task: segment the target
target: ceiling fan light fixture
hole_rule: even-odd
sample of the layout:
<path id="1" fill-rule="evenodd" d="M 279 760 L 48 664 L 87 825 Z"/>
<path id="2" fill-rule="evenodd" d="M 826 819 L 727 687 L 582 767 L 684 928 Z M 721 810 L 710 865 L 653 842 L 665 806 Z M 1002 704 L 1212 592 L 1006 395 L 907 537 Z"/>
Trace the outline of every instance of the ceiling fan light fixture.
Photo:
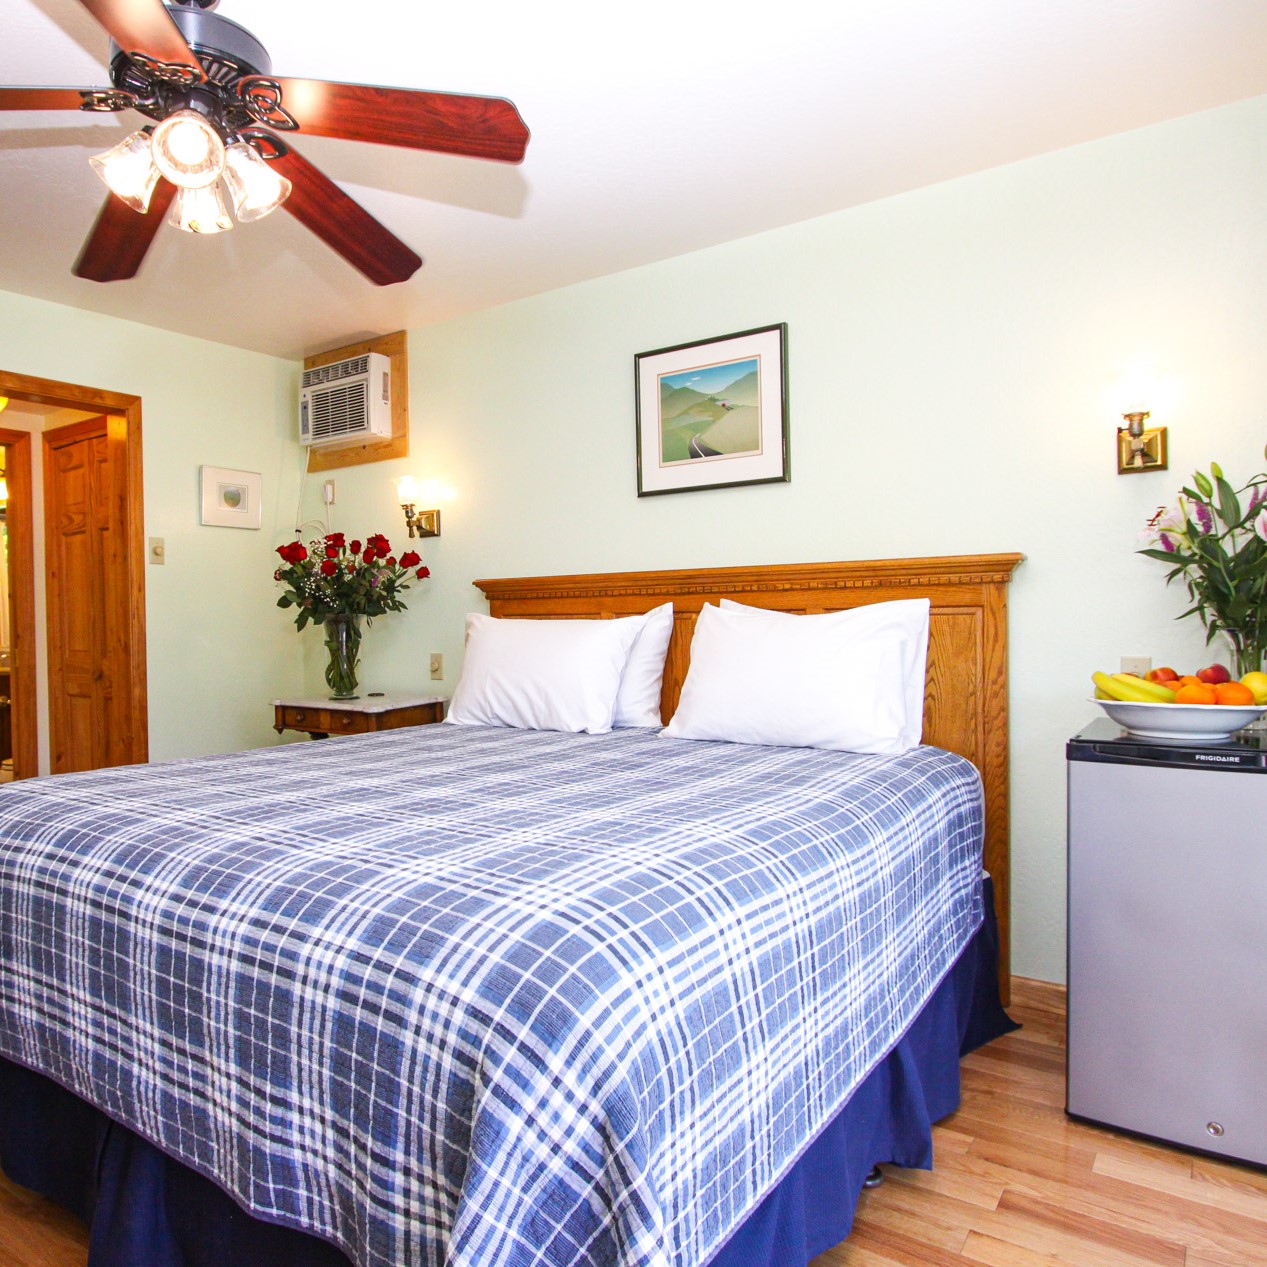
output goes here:
<path id="1" fill-rule="evenodd" d="M 175 112 L 162 121 L 154 130 L 151 142 L 153 160 L 162 175 L 182 190 L 197 189 L 213 185 L 224 170 L 225 145 L 214 125 L 196 110 L 186 108 Z"/>
<path id="2" fill-rule="evenodd" d="M 150 137 L 147 130 L 138 130 L 110 149 L 89 159 L 92 168 L 112 192 L 136 212 L 145 213 L 148 209 L 152 194 L 160 173 L 153 160 Z"/>
<path id="3" fill-rule="evenodd" d="M 231 229 L 233 225 L 217 184 L 194 188 L 181 189 L 172 206 L 167 222 L 182 231 L 200 234 L 213 234 Z"/>
<path id="4" fill-rule="evenodd" d="M 238 141 L 226 147 L 224 177 L 233 201 L 235 214 L 240 222 L 255 221 L 269 214 L 284 202 L 291 192 L 291 182 L 280 174 L 246 141 Z"/>

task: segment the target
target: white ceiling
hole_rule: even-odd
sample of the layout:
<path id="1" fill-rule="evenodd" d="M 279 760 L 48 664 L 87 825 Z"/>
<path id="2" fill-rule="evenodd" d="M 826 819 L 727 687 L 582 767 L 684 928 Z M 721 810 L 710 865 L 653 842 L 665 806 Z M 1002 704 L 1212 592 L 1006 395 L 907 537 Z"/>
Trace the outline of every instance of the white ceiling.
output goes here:
<path id="1" fill-rule="evenodd" d="M 650 0 L 618 5 L 585 0 L 489 0 L 459 4 L 420 0 L 223 0 L 218 12 L 251 30 L 270 52 L 276 74 L 504 96 L 515 102 L 533 134 L 524 164 L 516 166 L 299 135 L 297 147 L 425 259 L 409 283 L 376 288 L 284 212 L 209 239 L 162 228 L 137 278 L 105 285 L 74 278 L 70 270 L 104 195 L 86 160 L 141 124 L 139 115 L 97 116 L 71 112 L 0 113 L 0 288 L 296 359 L 368 335 L 414 327 L 1154 122 L 1267 93 L 1267 4 L 1262 0 L 742 0 Z M 77 0 L 0 0 L 0 85 L 106 86 L 107 36 Z"/>

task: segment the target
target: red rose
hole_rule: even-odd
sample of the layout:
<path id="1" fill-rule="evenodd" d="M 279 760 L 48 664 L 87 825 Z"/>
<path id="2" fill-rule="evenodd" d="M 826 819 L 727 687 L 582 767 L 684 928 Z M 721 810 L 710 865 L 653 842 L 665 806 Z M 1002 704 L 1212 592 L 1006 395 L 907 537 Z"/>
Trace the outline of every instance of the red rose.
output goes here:
<path id="1" fill-rule="evenodd" d="M 364 563 L 368 564 L 373 562 L 377 556 L 374 550 L 368 546 L 367 546 L 364 551 L 362 558 Z"/>
<path id="2" fill-rule="evenodd" d="M 420 556 L 414 551 L 409 551 L 402 555 L 399 562 L 401 567 L 406 568 L 410 568 L 420 563 Z"/>
<path id="3" fill-rule="evenodd" d="M 422 566 L 417 569 L 416 576 L 418 580 L 425 579 L 430 576 L 430 569 L 426 566 Z"/>
<path id="4" fill-rule="evenodd" d="M 325 549 L 325 555 L 327 559 L 336 559 L 339 554 L 339 550 L 336 546 L 328 544 Z"/>
<path id="5" fill-rule="evenodd" d="M 327 577 L 335 575 L 337 571 L 337 563 L 331 559 L 327 559 L 321 563 L 320 568 L 321 573 Z"/>
<path id="6" fill-rule="evenodd" d="M 283 546 L 277 547 L 276 551 L 284 561 L 292 565 L 304 561 L 308 556 L 308 551 L 298 540 Z"/>
<path id="7" fill-rule="evenodd" d="M 338 532 L 327 534 L 325 539 L 328 546 L 336 547 L 336 549 L 341 548 L 345 545 L 345 537 L 343 533 Z"/>
<path id="8" fill-rule="evenodd" d="M 362 544 L 359 539 L 353 539 L 348 545 L 348 549 L 351 554 L 356 555 L 361 552 Z"/>
<path id="9" fill-rule="evenodd" d="M 390 541 L 382 534 L 375 534 L 368 538 L 368 544 L 375 552 L 378 557 L 386 557 L 391 551 Z"/>
<path id="10" fill-rule="evenodd" d="M 394 556 L 390 556 L 386 559 L 386 563 L 388 567 L 394 567 L 397 565 L 397 561 Z"/>

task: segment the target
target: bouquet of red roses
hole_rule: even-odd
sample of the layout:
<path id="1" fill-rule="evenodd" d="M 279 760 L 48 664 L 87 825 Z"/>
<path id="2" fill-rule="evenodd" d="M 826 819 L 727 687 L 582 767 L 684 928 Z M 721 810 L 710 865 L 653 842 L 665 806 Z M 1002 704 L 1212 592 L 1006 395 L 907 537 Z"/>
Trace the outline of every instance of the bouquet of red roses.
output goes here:
<path id="1" fill-rule="evenodd" d="M 276 548 L 283 562 L 273 576 L 286 587 L 277 604 L 280 608 L 298 607 L 295 623 L 300 631 L 310 622 L 321 626 L 329 616 L 363 616 L 370 620 L 386 613 L 407 608 L 400 596 L 414 579 L 422 580 L 431 574 L 428 567 L 420 565 L 420 556 L 411 549 L 396 558 L 387 537 L 375 533 L 364 542 L 346 539 L 344 534 L 336 531 L 305 545 L 297 540 Z"/>

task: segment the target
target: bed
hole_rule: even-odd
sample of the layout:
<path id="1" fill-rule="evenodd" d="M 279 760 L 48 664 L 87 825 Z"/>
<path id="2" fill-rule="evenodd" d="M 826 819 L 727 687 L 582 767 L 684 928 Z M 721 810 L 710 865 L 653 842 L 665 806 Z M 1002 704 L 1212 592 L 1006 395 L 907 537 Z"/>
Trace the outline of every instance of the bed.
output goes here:
<path id="1" fill-rule="evenodd" d="M 929 1125 L 957 1103 L 959 1052 L 1007 1027 L 993 985 L 1007 980 L 1006 584 L 1019 555 L 480 581 L 492 617 L 618 619 L 673 602 L 661 716 L 673 716 L 686 679 L 693 622 L 710 599 L 810 615 L 917 597 L 931 603 L 922 747 L 890 759 L 798 749 L 667 740 L 648 727 L 597 735 L 443 726 L 15 785 L 0 801 L 0 1163 L 13 1178 L 79 1209 L 91 1220 L 93 1265 L 212 1263 L 291 1265 L 797 1263 L 844 1236 L 863 1177 L 876 1161 L 929 1165 Z M 901 965 L 895 977 L 872 975 L 871 964 Z"/>

